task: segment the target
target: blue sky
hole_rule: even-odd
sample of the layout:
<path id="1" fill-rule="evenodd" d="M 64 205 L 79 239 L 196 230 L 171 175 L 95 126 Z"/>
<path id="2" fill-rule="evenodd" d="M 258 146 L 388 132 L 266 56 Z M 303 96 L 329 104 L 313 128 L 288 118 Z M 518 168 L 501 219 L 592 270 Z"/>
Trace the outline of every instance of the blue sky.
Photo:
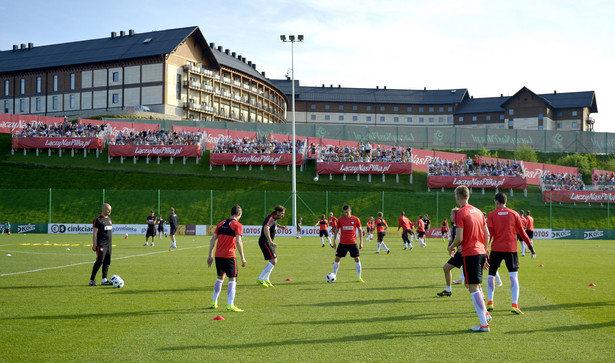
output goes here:
<path id="1" fill-rule="evenodd" d="M 282 78 L 290 68 L 290 45 L 279 41 L 279 34 L 304 34 L 304 43 L 295 44 L 295 77 L 305 86 L 340 85 L 347 87 L 382 87 L 408 89 L 434 89 L 467 88 L 473 97 L 488 97 L 513 94 L 524 86 L 537 93 L 584 91 L 596 91 L 599 112 L 592 115 L 596 120 L 596 131 L 615 132 L 615 71 L 615 2 L 604 0 L 571 1 L 567 0 L 464 0 L 419 1 L 413 0 L 323 0 L 177 1 L 108 1 L 100 2 L 59 0 L 53 1 L 25 0 L 0 2 L 0 13 L 4 15 L 0 27 L 0 50 L 10 50 L 13 44 L 33 42 L 35 46 L 88 39 L 107 37 L 111 31 L 130 30 L 143 32 L 196 25 L 200 27 L 207 41 L 231 49 L 257 64 L 257 70 L 266 72 L 268 78 Z"/>

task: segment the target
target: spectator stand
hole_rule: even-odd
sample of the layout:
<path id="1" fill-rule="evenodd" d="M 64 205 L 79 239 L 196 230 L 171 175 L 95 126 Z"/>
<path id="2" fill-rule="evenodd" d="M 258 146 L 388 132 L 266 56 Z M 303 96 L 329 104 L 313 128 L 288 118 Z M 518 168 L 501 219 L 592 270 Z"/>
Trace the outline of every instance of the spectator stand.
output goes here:
<path id="1" fill-rule="evenodd" d="M 497 193 L 500 188 L 505 189 L 509 189 L 511 197 L 514 189 L 523 189 L 527 198 L 527 183 L 523 163 L 515 160 L 499 159 L 501 160 L 483 160 L 479 157 L 475 156 L 474 158 L 468 158 L 460 160 L 444 160 L 437 157 L 433 159 L 429 162 L 427 179 L 428 191 L 435 187 L 442 188 L 442 193 L 447 188 L 455 188 L 460 185 L 467 185 L 472 192 L 472 188 L 480 188 L 483 195 L 486 189 L 495 189 Z"/>
<path id="2" fill-rule="evenodd" d="M 60 158 L 64 149 L 70 149 L 72 158 L 75 154 L 75 149 L 83 149 L 85 159 L 90 148 L 96 150 L 96 157 L 99 157 L 100 150 L 104 149 L 104 140 L 106 133 L 104 127 L 98 125 L 74 123 L 69 122 L 66 118 L 49 117 L 45 117 L 46 121 L 52 121 L 51 124 L 36 120 L 26 122 L 20 130 L 16 130 L 12 134 L 12 145 L 11 154 L 15 154 L 15 149 L 23 149 L 26 156 L 28 149 L 35 149 L 36 156 L 39 156 L 39 149 L 44 150 L 48 150 L 48 156 L 51 156 L 52 149 L 58 149 Z"/>
<path id="3" fill-rule="evenodd" d="M 396 182 L 399 183 L 399 175 L 409 175 L 409 182 L 412 183 L 412 148 L 384 145 L 375 145 L 368 143 L 349 142 L 338 140 L 315 139 L 309 138 L 309 155 L 317 161 L 317 175 L 328 174 L 331 181 L 334 174 L 342 174 L 345 181 L 347 174 L 355 174 L 358 182 L 362 174 L 367 174 L 370 183 L 373 174 L 380 174 L 384 183 L 387 174 L 396 176 Z"/>
<path id="4" fill-rule="evenodd" d="M 615 172 L 599 170 L 594 169 L 592 175 L 593 185 L 585 185 L 582 179 L 582 175 L 578 173 L 572 173 L 574 174 L 545 172 L 541 180 L 541 189 L 543 196 L 543 201 L 547 204 L 555 202 L 560 204 L 565 203 L 584 203 L 591 207 L 591 203 L 599 203 L 602 207 L 604 202 L 609 204 L 615 202 Z"/>

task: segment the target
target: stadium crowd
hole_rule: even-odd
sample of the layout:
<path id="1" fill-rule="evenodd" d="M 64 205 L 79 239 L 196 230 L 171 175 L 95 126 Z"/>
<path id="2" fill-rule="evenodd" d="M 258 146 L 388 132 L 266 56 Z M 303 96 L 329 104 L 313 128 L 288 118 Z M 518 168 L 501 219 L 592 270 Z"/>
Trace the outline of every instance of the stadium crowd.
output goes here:
<path id="1" fill-rule="evenodd" d="M 541 182 L 542 190 L 566 190 L 577 191 L 586 190 L 586 186 L 582 180 L 582 174 L 577 174 L 559 173 L 557 174 L 546 171 L 542 175 Z"/>
<path id="2" fill-rule="evenodd" d="M 390 147 L 375 147 L 377 148 L 366 147 L 366 144 L 362 144 L 357 147 L 349 147 L 331 146 L 319 147 L 312 144 L 309 148 L 316 157 L 317 161 L 322 162 L 378 162 L 393 163 L 397 162 L 410 163 L 412 160 L 412 148 Z"/>
<path id="3" fill-rule="evenodd" d="M 615 173 L 611 172 L 610 174 L 607 173 L 595 174 L 593 178 L 593 183 L 596 189 L 598 190 L 611 191 L 615 190 Z"/>
<path id="4" fill-rule="evenodd" d="M 100 137 L 104 131 L 104 127 L 90 124 L 85 125 L 63 121 L 65 122 L 55 125 L 49 125 L 37 122 L 32 122 L 25 125 L 19 134 L 15 135 L 21 137 L 43 137 L 47 138 L 58 137 Z"/>
<path id="5" fill-rule="evenodd" d="M 196 145 L 200 144 L 204 134 L 184 131 L 180 132 L 175 132 L 161 129 L 157 131 L 147 130 L 136 132 L 124 132 L 120 131 L 112 142 L 112 144 L 121 145 Z"/>
<path id="6" fill-rule="evenodd" d="M 435 158 L 431 160 L 428 166 L 428 175 L 464 176 L 516 176 L 525 177 L 525 171 L 521 163 L 515 160 L 499 161 L 486 161 L 477 157 L 469 158 L 464 161 L 455 160 L 451 161 Z"/>
<path id="7" fill-rule="evenodd" d="M 277 154 L 292 153 L 292 142 L 284 140 L 270 139 L 268 137 L 258 138 L 247 138 L 229 139 L 220 139 L 210 152 L 215 153 L 251 154 Z M 296 140 L 296 153 L 304 153 L 305 144 L 305 140 Z"/>

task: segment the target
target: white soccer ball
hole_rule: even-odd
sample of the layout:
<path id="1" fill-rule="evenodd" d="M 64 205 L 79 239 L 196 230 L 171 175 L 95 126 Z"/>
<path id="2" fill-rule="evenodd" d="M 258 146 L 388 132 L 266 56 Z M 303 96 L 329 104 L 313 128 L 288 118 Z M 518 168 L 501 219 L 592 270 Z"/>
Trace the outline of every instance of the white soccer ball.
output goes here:
<path id="1" fill-rule="evenodd" d="M 316 182 L 319 180 L 318 176 L 315 176 L 314 179 L 315 183 Z"/>
<path id="2" fill-rule="evenodd" d="M 113 275 L 111 280 L 115 288 L 122 288 L 124 285 L 124 280 L 118 275 Z"/>
<path id="3" fill-rule="evenodd" d="M 327 283 L 332 283 L 336 281 L 336 275 L 332 273 L 328 273 L 326 276 L 326 279 Z"/>

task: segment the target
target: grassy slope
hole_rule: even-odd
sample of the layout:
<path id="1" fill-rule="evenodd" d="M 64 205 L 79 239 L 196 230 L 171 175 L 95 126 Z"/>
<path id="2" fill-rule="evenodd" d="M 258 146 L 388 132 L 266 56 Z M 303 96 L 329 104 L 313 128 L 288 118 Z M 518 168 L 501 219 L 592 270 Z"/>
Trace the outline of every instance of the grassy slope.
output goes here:
<path id="1" fill-rule="evenodd" d="M 284 167 L 269 167 L 249 169 L 217 166 L 210 170 L 207 153 L 198 166 L 192 158 L 184 166 L 179 159 L 172 165 L 164 158 L 159 166 L 154 160 L 148 164 L 142 158 L 134 164 L 132 158 L 121 164 L 117 158 L 108 163 L 105 151 L 98 159 L 92 152 L 84 158 L 81 152 L 72 157 L 66 152 L 60 158 L 56 150 L 50 158 L 45 152 L 37 157 L 33 151 L 24 156 L 22 151 L 10 156 L 10 138 L 2 133 L 0 137 L 0 167 L 3 176 L 0 180 L 0 201 L 0 222 L 7 218 L 19 222 L 47 223 L 49 219 L 49 188 L 52 188 L 52 222 L 88 222 L 104 198 L 114 206 L 114 222 L 119 223 L 142 223 L 148 210 L 160 208 L 163 213 L 172 205 L 181 211 L 182 224 L 206 224 L 224 217 L 230 204 L 239 203 L 244 207 L 244 224 L 260 224 L 263 215 L 276 204 L 290 205 L 289 197 L 291 173 Z M 361 218 L 365 218 L 383 209 L 391 225 L 395 224 L 400 209 L 413 217 L 427 212 L 435 223 L 448 215 L 448 211 L 454 204 L 452 191 L 426 193 L 426 173 L 414 172 L 412 185 L 408 183 L 408 176 L 401 176 L 399 184 L 390 176 L 383 182 L 380 176 L 373 176 L 371 184 L 364 175 L 359 182 L 355 176 L 349 176 L 345 182 L 341 175 L 335 175 L 332 180 L 325 176 L 314 182 L 315 162 L 308 162 L 303 171 L 297 172 L 298 204 L 298 215 L 306 217 L 306 224 L 315 223 L 318 215 L 328 210 L 338 211 L 343 204 L 350 203 Z M 536 228 L 606 228 L 609 213 L 611 226 L 615 225 L 614 213 L 599 205 L 553 205 L 552 218 L 549 222 L 550 209 L 543 202 L 537 187 L 530 186 L 527 198 L 518 190 L 509 200 L 509 207 L 516 209 L 530 209 L 536 220 Z M 492 191 L 487 190 L 485 195 L 475 192 L 470 202 L 487 211 L 492 209 Z M 291 224 L 288 217 L 282 223 Z M 158 193 L 161 189 L 159 205 Z"/>
<path id="2" fill-rule="evenodd" d="M 443 361 L 462 356 L 464 361 L 610 361 L 614 359 L 615 329 L 615 281 L 611 276 L 615 245 L 612 241 L 537 241 L 538 260 L 522 259 L 520 304 L 526 315 L 520 316 L 510 314 L 510 284 L 503 268 L 504 286 L 497 289 L 491 333 L 479 336 L 467 330 L 478 323 L 468 292 L 462 286 L 453 286 L 452 297 L 440 298 L 434 294 L 443 289 L 442 265 L 447 259 L 442 241 L 429 240 L 427 248 L 402 252 L 399 237 L 392 234 L 386 240 L 393 253 L 374 255 L 375 242 L 368 242 L 361 255 L 365 285 L 355 282 L 355 265 L 348 257 L 341 262 L 337 283 L 325 284 L 324 277 L 331 269 L 333 250 L 321 246 L 316 238 L 278 239 L 280 261 L 270 278 L 277 288 L 264 289 L 253 282 L 265 264 L 254 237 L 246 237 L 247 268 L 240 268 L 236 304 L 247 311 L 241 314 L 204 308 L 210 304 L 215 271 L 205 265 L 207 238 L 179 236 L 179 250 L 167 252 L 168 238 L 153 247 L 143 247 L 141 238 L 117 239 L 110 274 L 121 274 L 127 285 L 122 289 L 86 286 L 94 257 L 87 236 L 49 235 L 0 236 L 0 288 L 3 298 L 1 310 L 3 347 L 0 351 L 0 361 L 86 361 L 239 361 L 246 362 L 279 361 Z M 7 274 L 57 266 L 66 267 L 16 275 Z M 226 282 L 218 301 L 223 307 L 226 302 Z M 226 321 L 212 321 L 216 315 L 222 315 Z"/>

